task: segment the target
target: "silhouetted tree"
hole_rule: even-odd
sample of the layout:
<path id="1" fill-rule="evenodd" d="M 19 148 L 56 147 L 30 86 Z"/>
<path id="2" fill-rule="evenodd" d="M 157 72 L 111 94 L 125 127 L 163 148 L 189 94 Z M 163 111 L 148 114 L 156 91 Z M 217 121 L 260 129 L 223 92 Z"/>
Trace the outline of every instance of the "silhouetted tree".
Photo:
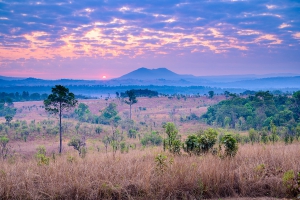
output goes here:
<path id="1" fill-rule="evenodd" d="M 9 115 L 8 115 L 6 116 L 5 117 L 6 122 L 9 126 L 11 121 L 12 121 L 13 117 Z"/>
<path id="2" fill-rule="evenodd" d="M 137 103 L 137 100 L 135 94 L 133 90 L 128 90 L 130 91 L 126 91 L 126 95 L 127 94 L 129 99 L 127 100 L 129 101 L 125 100 L 125 101 L 126 104 L 130 105 L 130 121 L 131 119 L 132 113 L 131 115 L 132 111 L 131 113 L 131 108 L 133 104 Z"/>
<path id="3" fill-rule="evenodd" d="M 75 96 L 73 93 L 69 92 L 69 89 L 61 85 L 56 85 L 52 90 L 52 95 L 51 93 L 45 101 L 44 99 L 45 110 L 51 114 L 58 114 L 59 116 L 60 137 L 60 142 L 59 153 L 63 152 L 62 151 L 62 125 L 61 120 L 62 116 L 62 112 L 76 106 L 78 102 L 75 98 Z"/>
<path id="4" fill-rule="evenodd" d="M 209 91 L 208 93 L 210 98 L 213 98 L 214 95 L 214 91 Z"/>

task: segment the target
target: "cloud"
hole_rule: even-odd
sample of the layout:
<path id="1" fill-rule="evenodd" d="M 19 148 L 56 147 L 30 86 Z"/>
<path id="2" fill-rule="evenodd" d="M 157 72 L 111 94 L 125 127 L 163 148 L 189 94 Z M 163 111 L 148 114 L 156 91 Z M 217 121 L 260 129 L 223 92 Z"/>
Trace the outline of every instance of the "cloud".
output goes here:
<path id="1" fill-rule="evenodd" d="M 254 54 L 260 50 L 271 45 L 279 52 L 284 51 L 288 48 L 284 42 L 293 39 L 299 39 L 299 23 L 297 18 L 299 10 L 292 0 L 285 1 L 284 8 L 273 4 L 268 0 L 264 0 L 260 2 L 223 0 L 197 1 L 186 0 L 144 1 L 131 0 L 127 1 L 101 1 L 95 0 L 77 1 L 57 0 L 49 1 L 5 0 L 0 2 L 0 59 L 13 60 L 24 58 L 41 60 L 45 59 L 93 57 L 100 57 L 104 59 L 113 59 L 124 56 L 129 58 L 146 57 L 154 54 L 165 55 L 183 55 L 208 53 L 229 55 L 238 52 L 249 52 Z M 293 35 L 286 31 L 293 31 Z M 295 44 L 295 49 L 300 44 Z"/>
<path id="2" fill-rule="evenodd" d="M 276 5 L 272 5 L 268 4 L 266 5 L 267 9 L 269 9 L 270 10 L 278 8 L 278 6 Z"/>
<path id="3" fill-rule="evenodd" d="M 261 33 L 259 31 L 251 30 L 240 30 L 236 32 L 240 35 L 257 35 Z"/>
<path id="4" fill-rule="evenodd" d="M 259 37 L 255 39 L 255 43 L 259 43 L 267 41 L 271 41 L 271 42 L 267 44 L 281 44 L 282 42 L 282 40 L 278 39 L 275 35 L 267 34 L 264 35 L 260 36 Z"/>
<path id="5" fill-rule="evenodd" d="M 289 24 L 283 23 L 277 28 L 283 29 L 284 28 L 291 27 L 291 25 Z"/>
<path id="6" fill-rule="evenodd" d="M 299 32 L 292 34 L 293 38 L 296 39 L 300 39 L 300 32 Z"/>

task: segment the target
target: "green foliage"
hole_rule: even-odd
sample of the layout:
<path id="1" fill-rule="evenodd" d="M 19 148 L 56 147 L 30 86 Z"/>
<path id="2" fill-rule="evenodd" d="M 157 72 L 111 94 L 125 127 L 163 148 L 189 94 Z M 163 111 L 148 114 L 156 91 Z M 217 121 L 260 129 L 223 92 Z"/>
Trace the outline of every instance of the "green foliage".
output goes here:
<path id="1" fill-rule="evenodd" d="M 127 142 L 122 141 L 121 143 L 120 141 L 120 149 L 121 153 L 126 153 L 124 152 L 128 153 L 129 149 L 129 146 L 125 143 Z"/>
<path id="2" fill-rule="evenodd" d="M 167 156 L 163 154 L 159 154 L 155 157 L 155 161 L 157 170 L 159 170 L 159 172 L 164 172 L 167 168 L 168 167 L 167 162 Z"/>
<path id="3" fill-rule="evenodd" d="M 61 122 L 62 112 L 76 106 L 78 102 L 75 98 L 75 96 L 73 93 L 69 92 L 69 89 L 61 85 L 56 85 L 53 89 L 52 87 L 52 92 L 44 102 L 45 109 L 48 113 L 53 114 L 59 114 L 59 118 L 60 136 L 60 144 L 59 153 L 63 152 L 62 151 L 62 124 Z"/>
<path id="4" fill-rule="evenodd" d="M 16 111 L 17 109 L 13 107 L 13 103 L 10 101 L 5 101 L 4 99 L 0 99 L 0 117 L 6 116 L 10 116 L 13 117 L 16 113 Z"/>
<path id="5" fill-rule="evenodd" d="M 6 123 L 9 124 L 10 124 L 11 120 L 12 122 L 13 117 L 8 115 L 6 116 L 5 117 Z"/>
<path id="6" fill-rule="evenodd" d="M 164 149 L 169 149 L 170 152 L 175 154 L 179 154 L 180 153 L 180 149 L 181 145 L 180 139 L 178 134 L 178 130 L 176 128 L 174 123 L 168 122 L 164 125 L 164 126 L 166 134 L 167 134 L 167 139 L 164 140 Z"/>
<path id="7" fill-rule="evenodd" d="M 81 139 L 77 137 L 74 137 L 69 141 L 68 146 L 72 146 L 74 149 L 78 151 L 79 155 L 80 156 L 84 157 L 86 152 L 85 145 L 85 140 L 83 139 Z"/>
<path id="8" fill-rule="evenodd" d="M 210 91 L 208 92 L 209 98 L 213 98 L 214 96 L 214 91 Z"/>
<path id="9" fill-rule="evenodd" d="M 159 132 L 153 132 L 149 134 L 145 134 L 143 138 L 141 140 L 141 144 L 145 146 L 149 144 L 154 146 L 158 146 L 162 144 L 163 138 L 157 133 Z"/>
<path id="10" fill-rule="evenodd" d="M 129 133 L 127 134 L 129 138 L 136 138 L 137 134 L 137 131 L 133 129 L 131 129 L 127 132 Z"/>
<path id="11" fill-rule="evenodd" d="M 74 110 L 74 112 L 77 116 L 78 120 L 82 122 L 86 122 L 90 121 L 90 123 L 93 119 L 93 116 L 90 115 L 92 115 L 89 109 L 88 105 L 87 105 L 83 103 L 79 103 L 78 108 Z"/>
<path id="12" fill-rule="evenodd" d="M 100 134 L 103 130 L 100 126 L 97 126 L 95 129 L 96 134 Z"/>
<path id="13" fill-rule="evenodd" d="M 7 146 L 7 145 L 9 142 L 9 138 L 8 138 L 5 136 L 0 136 L 0 157 L 3 159 L 5 159 L 8 155 L 9 150 Z"/>
<path id="14" fill-rule="evenodd" d="M 238 144 L 235 138 L 230 134 L 225 134 L 222 138 L 221 142 L 224 146 L 225 150 L 225 154 L 224 154 L 225 156 L 234 157 L 236 154 L 238 150 Z"/>
<path id="15" fill-rule="evenodd" d="M 69 92 L 69 89 L 61 85 L 57 85 L 53 88 L 52 89 L 52 95 L 51 93 L 45 101 L 44 99 L 44 103 L 45 109 L 46 111 L 52 114 L 62 114 L 60 113 L 64 110 L 67 110 L 71 108 L 76 106 L 78 102 L 75 98 L 75 96 L 73 93 Z"/>
<path id="16" fill-rule="evenodd" d="M 252 128 L 251 128 L 248 133 L 249 134 L 249 138 L 252 144 L 256 142 L 259 142 L 260 140 L 260 138 L 259 133 Z"/>
<path id="17" fill-rule="evenodd" d="M 268 143 L 269 140 L 267 131 L 265 130 L 263 130 L 260 132 L 261 136 L 261 140 L 264 144 Z"/>
<path id="18" fill-rule="evenodd" d="M 215 144 L 216 143 L 218 134 L 216 130 L 210 128 L 204 131 L 201 131 L 197 134 L 189 135 L 185 142 L 185 148 L 184 148 L 189 154 L 193 153 L 198 155 L 202 153 L 206 153 L 211 149 L 212 149 Z"/>
<path id="19" fill-rule="evenodd" d="M 291 98 L 286 95 L 285 96 L 279 95 L 275 95 L 275 96 L 268 91 L 265 92 L 262 91 L 255 93 L 255 95 L 250 95 L 246 98 L 239 97 L 237 96 L 233 96 L 229 99 L 219 102 L 219 103 L 208 108 L 207 112 L 202 116 L 202 119 L 211 125 L 216 124 L 222 127 L 234 128 L 241 130 L 246 130 L 252 128 L 257 130 L 261 130 L 265 127 L 269 128 L 272 122 L 276 127 L 287 127 L 290 131 L 297 126 L 300 121 L 300 102 L 299 98 L 300 91 L 294 93 L 293 97 Z"/>
<path id="20" fill-rule="evenodd" d="M 156 97 L 158 96 L 158 92 L 156 91 L 154 91 L 146 89 L 133 89 L 130 91 L 133 91 L 135 95 L 135 96 L 140 97 Z M 121 93 L 121 97 L 124 98 L 128 97 L 128 95 L 125 91 L 125 93 Z"/>
<path id="21" fill-rule="evenodd" d="M 295 172 L 292 170 L 290 170 L 285 172 L 282 178 L 283 184 L 283 185 L 286 189 L 287 190 L 287 194 L 291 197 L 300 197 L 300 173 L 299 171 L 295 177 Z"/>
<path id="22" fill-rule="evenodd" d="M 117 106 L 115 103 L 111 103 L 102 111 L 100 118 L 100 123 L 108 125 L 109 124 L 115 127 L 117 127 L 121 119 L 118 115 Z"/>
<path id="23" fill-rule="evenodd" d="M 48 95 L 44 93 L 42 94 L 37 93 L 33 93 L 29 94 L 29 92 L 25 91 L 24 90 L 22 94 L 18 93 L 20 92 L 11 93 L 1 92 L 0 95 L 0 99 L 5 99 L 9 102 L 16 101 L 37 101 L 46 99 Z"/>
<path id="24" fill-rule="evenodd" d="M 198 136 L 195 134 L 191 134 L 193 135 L 189 135 L 186 140 L 185 143 L 185 149 L 184 147 L 185 151 L 186 151 L 191 154 L 191 153 L 198 152 L 199 145 L 198 140 Z"/>
<path id="25" fill-rule="evenodd" d="M 295 134 L 296 140 L 299 140 L 300 138 L 300 126 L 298 125 L 295 129 Z"/>
<path id="26" fill-rule="evenodd" d="M 46 156 L 46 150 L 44 146 L 40 146 L 38 147 L 37 148 L 37 152 L 35 156 L 38 162 L 38 165 L 49 165 L 50 158 Z"/>
<path id="27" fill-rule="evenodd" d="M 214 145 L 216 143 L 218 134 L 216 130 L 210 128 L 206 130 L 205 129 L 204 134 L 199 134 L 198 139 L 200 151 L 205 153 L 209 151 Z"/>

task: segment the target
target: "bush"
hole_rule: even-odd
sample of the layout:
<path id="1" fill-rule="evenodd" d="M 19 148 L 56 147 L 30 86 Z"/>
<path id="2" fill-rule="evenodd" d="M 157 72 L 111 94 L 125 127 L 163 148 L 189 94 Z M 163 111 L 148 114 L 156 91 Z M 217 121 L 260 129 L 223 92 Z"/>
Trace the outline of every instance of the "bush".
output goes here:
<path id="1" fill-rule="evenodd" d="M 46 156 L 46 150 L 44 146 L 41 146 L 37 147 L 37 154 L 35 156 L 38 162 L 38 165 L 49 165 L 49 162 L 50 158 Z"/>
<path id="2" fill-rule="evenodd" d="M 145 146 L 149 144 L 157 146 L 161 145 L 163 140 L 161 136 L 160 135 L 159 136 L 157 132 L 153 132 L 149 134 L 145 134 L 143 138 L 141 140 L 141 144 Z"/>
<path id="3" fill-rule="evenodd" d="M 217 134 L 216 130 L 210 128 L 204 131 L 199 131 L 199 132 L 196 136 L 195 134 L 188 136 L 187 140 L 185 142 L 185 151 L 186 151 L 191 154 L 192 153 L 199 155 L 201 153 L 207 153 L 215 144 L 217 140 L 218 132 Z"/>
<path id="4" fill-rule="evenodd" d="M 84 157 L 86 153 L 85 145 L 85 141 L 81 139 L 77 138 L 73 138 L 69 141 L 68 146 L 72 146 L 75 150 L 77 150 L 80 156 Z"/>
<path id="5" fill-rule="evenodd" d="M 99 134 L 104 130 L 99 126 L 95 128 L 95 132 L 98 134 Z"/>
<path id="6" fill-rule="evenodd" d="M 238 145 L 236 139 L 230 134 L 225 134 L 222 139 L 221 142 L 224 146 L 225 150 L 225 154 L 224 154 L 225 156 L 234 157 L 236 154 L 238 150 Z"/>
<path id="7" fill-rule="evenodd" d="M 136 130 L 132 129 L 131 128 L 128 132 L 128 137 L 131 138 L 136 138 L 137 132 Z"/>

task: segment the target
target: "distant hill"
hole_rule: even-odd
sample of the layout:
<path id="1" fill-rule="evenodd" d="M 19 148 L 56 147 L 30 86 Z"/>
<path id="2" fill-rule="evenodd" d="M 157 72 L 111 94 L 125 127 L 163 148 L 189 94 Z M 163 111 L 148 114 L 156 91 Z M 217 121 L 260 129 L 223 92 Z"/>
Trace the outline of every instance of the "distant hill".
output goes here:
<path id="1" fill-rule="evenodd" d="M 300 76 L 295 76 L 293 77 L 277 77 L 265 78 L 250 80 L 245 80 L 232 82 L 226 83 L 222 83 L 223 87 L 238 88 L 257 89 L 269 89 L 274 88 L 278 89 L 285 88 L 300 88 Z M 215 83 L 214 85 L 216 86 L 220 86 L 222 84 Z"/>
<path id="2" fill-rule="evenodd" d="M 0 76 L 0 79 L 3 80 L 22 80 L 26 78 L 20 77 L 10 77 L 4 76 Z"/>
<path id="3" fill-rule="evenodd" d="M 171 71 L 166 68 L 150 69 L 144 68 L 140 68 L 138 69 L 133 71 L 118 78 L 116 79 L 119 80 L 129 79 L 142 80 L 155 80 L 159 79 L 172 80 L 177 80 L 189 78 L 195 78 L 195 76 L 191 75 L 183 75 L 177 74 Z"/>
<path id="4" fill-rule="evenodd" d="M 115 79 L 105 80 L 78 80 L 70 79 L 48 80 L 33 78 L 20 78 L 0 76 L 0 91 L 9 91 L 9 88 L 18 87 L 34 87 L 38 86 L 49 87 L 60 84 L 67 86 L 86 86 L 87 89 L 90 86 L 105 86 L 109 87 L 120 86 L 177 86 L 181 87 L 198 86 L 221 88 L 241 89 L 250 90 L 272 90 L 279 89 L 285 91 L 290 90 L 294 91 L 300 89 L 300 76 L 291 74 L 280 74 L 258 75 L 249 74 L 243 75 L 233 75 L 211 76 L 203 76 L 183 75 L 175 73 L 165 68 L 152 69 L 140 68 L 136 70 Z M 82 91 L 83 95 L 88 91 Z M 278 75 L 279 77 L 274 77 Z M 270 77 L 263 77 L 268 76 Z"/>

